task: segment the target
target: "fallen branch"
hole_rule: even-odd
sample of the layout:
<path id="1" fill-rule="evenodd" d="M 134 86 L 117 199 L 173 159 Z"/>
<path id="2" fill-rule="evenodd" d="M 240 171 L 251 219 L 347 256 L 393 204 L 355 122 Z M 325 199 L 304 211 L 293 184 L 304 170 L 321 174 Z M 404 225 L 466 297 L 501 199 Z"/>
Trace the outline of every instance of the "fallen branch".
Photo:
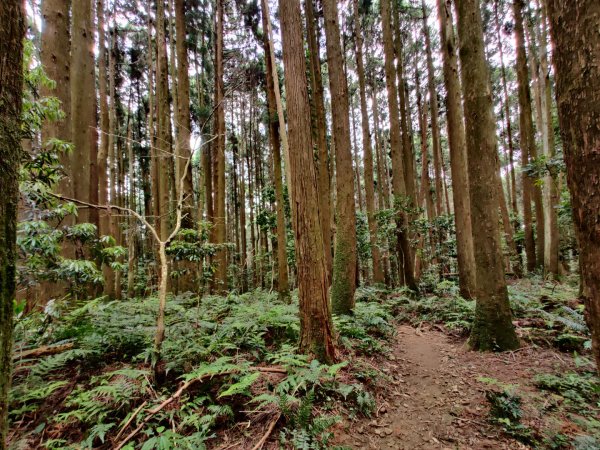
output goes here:
<path id="1" fill-rule="evenodd" d="M 286 374 L 288 373 L 287 369 L 281 367 L 275 366 L 271 367 L 254 367 L 249 369 L 252 371 L 258 371 L 262 373 L 275 373 Z"/>
<path id="2" fill-rule="evenodd" d="M 75 345 L 72 343 L 65 343 L 65 344 L 50 346 L 44 346 L 33 349 L 22 351 L 15 351 L 13 356 L 13 360 L 23 359 L 31 357 L 37 357 L 50 355 L 60 353 L 71 349 Z"/>
<path id="3" fill-rule="evenodd" d="M 130 434 L 114 447 L 114 450 L 119 450 L 141 430 L 146 423 L 148 423 L 151 418 L 175 400 L 179 398 L 182 394 L 194 384 L 216 376 L 227 375 L 238 372 L 234 370 L 227 371 L 216 374 L 211 373 L 189 380 L 182 384 L 178 390 L 170 397 L 157 406 L 149 410 L 148 409 L 148 414 L 140 424 Z"/>
<path id="4" fill-rule="evenodd" d="M 266 442 L 273 431 L 281 415 L 279 412 L 269 425 L 265 434 L 260 440 L 252 449 L 253 450 L 260 450 L 265 443 Z"/>
<path id="5" fill-rule="evenodd" d="M 144 401 L 134 412 L 130 417 L 122 428 L 121 428 L 116 437 L 115 440 L 118 440 L 123 432 L 124 432 L 132 422 L 133 420 L 142 409 L 147 403 L 147 401 Z"/>

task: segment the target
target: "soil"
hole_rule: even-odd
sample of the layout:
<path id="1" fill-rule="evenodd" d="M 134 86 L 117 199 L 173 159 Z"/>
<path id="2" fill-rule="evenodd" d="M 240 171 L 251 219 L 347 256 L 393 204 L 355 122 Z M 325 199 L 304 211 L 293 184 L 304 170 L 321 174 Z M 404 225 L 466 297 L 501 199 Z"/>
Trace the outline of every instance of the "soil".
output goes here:
<path id="1" fill-rule="evenodd" d="M 498 426 L 490 423 L 488 417 L 489 408 L 484 392 L 493 388 L 483 377 L 497 380 L 501 386 L 516 385 L 523 399 L 524 423 L 535 429 L 548 428 L 543 408 L 535 407 L 543 395 L 533 387 L 532 377 L 536 374 L 567 370 L 572 364 L 567 357 L 552 350 L 525 346 L 514 352 L 498 354 L 473 352 L 468 349 L 465 340 L 444 333 L 442 327 L 413 328 L 407 325 L 400 325 L 386 362 L 373 359 L 373 363 L 390 377 L 378 399 L 376 415 L 356 421 L 347 418 L 335 431 L 335 444 L 358 449 L 519 449 L 531 448 L 504 434 Z M 573 425 L 562 423 L 562 427 Z"/>

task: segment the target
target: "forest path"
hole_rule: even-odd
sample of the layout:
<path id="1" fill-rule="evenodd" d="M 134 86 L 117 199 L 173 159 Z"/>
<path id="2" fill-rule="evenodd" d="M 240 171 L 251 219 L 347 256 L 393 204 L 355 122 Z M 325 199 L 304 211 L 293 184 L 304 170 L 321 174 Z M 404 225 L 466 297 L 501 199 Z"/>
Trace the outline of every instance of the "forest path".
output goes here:
<path id="1" fill-rule="evenodd" d="M 513 355 L 484 354 L 469 351 L 463 340 L 450 337 L 435 328 L 423 329 L 400 325 L 390 353 L 385 362 L 378 361 L 376 366 L 390 377 L 378 400 L 377 413 L 371 418 L 360 419 L 356 422 L 345 421 L 336 433 L 336 444 L 358 449 L 488 449 L 523 449 L 528 447 L 502 435 L 497 428 L 487 423 L 488 406 L 485 397 L 485 390 L 490 387 L 479 381 L 479 377 L 493 377 L 502 382 L 519 382 L 522 375 L 519 362 Z"/>

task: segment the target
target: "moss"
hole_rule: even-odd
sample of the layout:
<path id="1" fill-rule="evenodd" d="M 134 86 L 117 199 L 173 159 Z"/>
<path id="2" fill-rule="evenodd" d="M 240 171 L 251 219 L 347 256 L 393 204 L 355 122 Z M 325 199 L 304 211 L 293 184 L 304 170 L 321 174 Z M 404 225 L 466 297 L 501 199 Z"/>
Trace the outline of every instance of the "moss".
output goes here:
<path id="1" fill-rule="evenodd" d="M 484 302 L 479 300 L 476 307 L 475 318 L 469 340 L 469 345 L 473 350 L 488 351 L 500 351 L 513 350 L 519 347 L 519 341 L 512 323 L 509 307 L 503 308 L 503 303 L 501 298 L 491 298 Z"/>
<path id="2" fill-rule="evenodd" d="M 331 295 L 331 303 L 333 313 L 338 315 L 343 314 L 350 314 L 354 306 L 355 276 L 355 265 L 352 259 L 352 250 L 346 241 L 342 239 L 336 239 L 336 246 L 333 264 L 333 277 Z"/>

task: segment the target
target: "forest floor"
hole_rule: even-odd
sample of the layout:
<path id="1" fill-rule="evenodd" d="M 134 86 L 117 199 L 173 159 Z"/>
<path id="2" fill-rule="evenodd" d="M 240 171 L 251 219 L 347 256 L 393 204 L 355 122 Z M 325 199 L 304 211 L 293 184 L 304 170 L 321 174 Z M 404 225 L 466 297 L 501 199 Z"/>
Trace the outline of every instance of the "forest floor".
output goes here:
<path id="1" fill-rule="evenodd" d="M 531 447 L 507 436 L 503 431 L 488 421 L 489 409 L 485 393 L 490 389 L 489 380 L 496 380 L 494 384 L 516 388 L 529 406 L 536 404 L 540 393 L 534 386 L 533 377 L 542 372 L 560 372 L 572 369 L 573 363 L 552 350 L 544 350 L 527 346 L 513 352 L 498 354 L 472 352 L 466 346 L 465 340 L 454 337 L 442 332 L 443 328 L 436 326 L 413 327 L 408 325 L 400 325 L 387 360 L 376 361 L 382 371 L 390 376 L 390 383 L 379 396 L 376 417 L 341 424 L 335 439 L 339 444 L 353 448 L 376 449 L 523 449 Z M 537 415 L 532 407 L 526 414 L 526 421 L 543 421 L 544 417 Z M 564 421 L 563 427 L 574 427 L 570 421 Z"/>
<path id="2" fill-rule="evenodd" d="M 374 287 L 360 287 L 353 315 L 334 317 L 340 363 L 329 367 L 296 352 L 299 329 L 297 299 L 288 304 L 274 293 L 255 291 L 239 295 L 197 297 L 188 293 L 170 298 L 167 307 L 168 331 L 161 355 L 167 378 L 157 381 L 152 365 L 153 331 L 158 300 L 154 297 L 115 301 L 100 298 L 76 304 L 49 302 L 44 310 L 19 317 L 16 325 L 15 370 L 11 400 L 10 449 L 77 449 L 168 450 L 178 448 L 221 450 L 330 449 L 503 449 L 600 450 L 600 383 L 591 360 L 589 336 L 575 282 L 551 283 L 534 277 L 510 283 L 509 292 L 514 321 L 522 346 L 514 352 L 478 353 L 466 347 L 476 303 L 461 298 L 453 282 L 440 282 L 424 296 L 414 296 L 401 289 L 392 291 Z"/>

